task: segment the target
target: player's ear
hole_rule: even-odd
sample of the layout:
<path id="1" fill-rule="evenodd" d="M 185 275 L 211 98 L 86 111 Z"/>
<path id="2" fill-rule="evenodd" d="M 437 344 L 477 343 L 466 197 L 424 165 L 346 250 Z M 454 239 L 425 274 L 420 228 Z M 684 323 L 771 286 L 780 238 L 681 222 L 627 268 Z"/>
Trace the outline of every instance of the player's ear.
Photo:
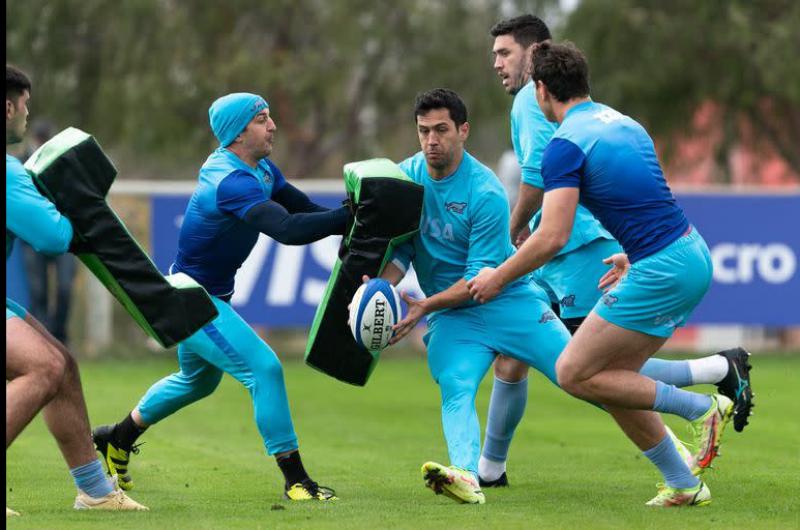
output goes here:
<path id="1" fill-rule="evenodd" d="M 468 122 L 466 122 L 459 126 L 459 135 L 462 141 L 466 141 L 469 135 L 470 127 Z"/>

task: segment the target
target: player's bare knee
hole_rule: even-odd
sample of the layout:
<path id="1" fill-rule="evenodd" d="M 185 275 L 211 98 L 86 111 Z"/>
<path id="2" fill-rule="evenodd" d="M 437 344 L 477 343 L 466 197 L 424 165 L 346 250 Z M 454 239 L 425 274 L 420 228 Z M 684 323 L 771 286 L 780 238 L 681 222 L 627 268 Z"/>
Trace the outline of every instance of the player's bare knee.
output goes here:
<path id="1" fill-rule="evenodd" d="M 511 383 L 515 383 L 526 379 L 528 375 L 528 365 L 510 357 L 499 355 L 496 359 L 494 365 L 494 375 L 500 380 Z"/>
<path id="2" fill-rule="evenodd" d="M 64 379 L 66 371 L 66 360 L 62 354 L 55 348 L 48 345 L 46 352 L 36 358 L 31 365 L 29 372 L 35 377 L 37 386 L 43 391 L 49 400 L 58 393 Z"/>
<path id="3" fill-rule="evenodd" d="M 566 359 L 562 356 L 556 363 L 556 373 L 558 384 L 563 390 L 572 395 L 578 397 L 582 397 L 582 385 L 583 381 L 580 377 L 580 373 L 575 364 Z"/>

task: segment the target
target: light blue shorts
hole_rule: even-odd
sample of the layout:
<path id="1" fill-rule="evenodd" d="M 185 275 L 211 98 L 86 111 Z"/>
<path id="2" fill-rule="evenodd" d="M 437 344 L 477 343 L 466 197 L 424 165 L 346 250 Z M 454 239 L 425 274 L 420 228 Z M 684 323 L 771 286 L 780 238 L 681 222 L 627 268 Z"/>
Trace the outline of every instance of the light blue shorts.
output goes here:
<path id="1" fill-rule="evenodd" d="M 433 378 L 438 382 L 441 375 L 451 371 L 455 366 L 470 367 L 459 374 L 460 378 L 477 378 L 478 383 L 494 361 L 495 354 L 502 354 L 524 362 L 543 374 L 557 385 L 555 363 L 571 337 L 567 329 L 551 310 L 544 292 L 533 283 L 516 287 L 486 304 L 460 309 L 446 311 L 436 315 L 429 320 L 429 330 L 425 337 L 428 351 L 428 361 Z"/>
<path id="2" fill-rule="evenodd" d="M 548 293 L 551 303 L 559 303 L 561 318 L 576 318 L 585 317 L 594 307 L 603 292 L 597 288 L 600 278 L 609 270 L 609 266 L 603 263 L 603 259 L 623 251 L 621 247 L 615 240 L 603 239 L 596 239 L 590 243 L 562 255 L 557 256 L 533 273 L 534 281 Z"/>
<path id="3" fill-rule="evenodd" d="M 18 317 L 24 320 L 27 314 L 25 308 L 20 305 L 7 297 L 6 300 L 7 309 L 6 314 L 6 318 L 7 320 L 14 317 Z"/>
<path id="4" fill-rule="evenodd" d="M 659 337 L 670 337 L 678 327 L 684 324 L 703 297 L 711 284 L 713 267 L 708 247 L 699 232 L 693 226 L 689 232 L 658 252 L 634 263 L 627 274 L 616 287 L 601 297 L 593 310 L 606 320 L 620 327 Z"/>

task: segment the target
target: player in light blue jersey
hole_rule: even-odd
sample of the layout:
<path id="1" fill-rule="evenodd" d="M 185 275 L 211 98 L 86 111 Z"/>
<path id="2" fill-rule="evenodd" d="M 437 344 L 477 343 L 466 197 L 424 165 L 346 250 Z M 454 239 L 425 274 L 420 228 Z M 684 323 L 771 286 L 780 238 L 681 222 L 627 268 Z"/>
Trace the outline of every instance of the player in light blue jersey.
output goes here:
<path id="1" fill-rule="evenodd" d="M 57 442 L 79 491 L 73 508 L 101 510 L 144 510 L 148 509 L 126 496 L 113 481 L 106 477 L 88 435 L 90 426 L 77 363 L 65 346 L 48 332 L 45 327 L 20 305 L 7 297 L 6 330 L 6 442 L 7 448 L 41 409 L 46 426 Z M 10 257 L 16 239 L 21 239 L 43 254 L 56 255 L 67 252 L 73 236 L 73 229 L 69 220 L 60 214 L 53 204 L 39 192 L 19 160 L 6 154 L 6 260 Z M 16 67 L 7 64 L 6 117 L 6 145 L 20 143 L 26 130 L 31 83 L 27 75 Z M 7 507 L 7 516 L 20 515 Z"/>
<path id="2" fill-rule="evenodd" d="M 412 262 L 426 299 L 417 301 L 403 295 L 409 306 L 408 314 L 397 326 L 393 344 L 402 338 L 427 314 L 429 328 L 425 337 L 431 374 L 440 387 L 442 403 L 442 420 L 451 466 L 428 462 L 422 467 L 426 485 L 437 493 L 443 493 L 459 502 L 480 504 L 486 501 L 477 480 L 480 440 L 480 430 L 475 405 L 475 397 L 479 384 L 499 352 L 531 365 L 555 383 L 555 361 L 569 339 L 568 331 L 551 310 L 546 294 L 528 278 L 520 278 L 492 303 L 479 305 L 472 301 L 466 283 L 484 267 L 497 265 L 514 253 L 509 236 L 508 204 L 503 188 L 493 172 L 463 149 L 469 133 L 466 107 L 456 93 L 445 89 L 435 89 L 417 97 L 415 115 L 421 152 L 401 163 L 400 168 L 425 188 L 420 234 L 398 248 L 382 276 L 397 285 Z"/>
<path id="3" fill-rule="evenodd" d="M 530 77 L 530 58 L 533 45 L 552 38 L 547 25 L 537 16 L 523 15 L 502 21 L 492 27 L 494 66 L 507 93 L 514 96 L 510 119 L 512 144 L 521 169 L 518 199 L 511 214 L 511 239 L 518 247 L 540 223 L 544 187 L 541 170 L 542 156 L 558 126 L 547 119 L 536 101 L 535 86 Z M 571 333 L 575 332 L 603 293 L 597 284 L 608 270 L 609 257 L 622 251 L 619 245 L 586 208 L 579 205 L 568 242 L 551 261 L 534 272 L 534 279 L 549 295 L 554 308 Z M 527 364 L 499 355 L 494 365 L 495 376 L 487 421 L 485 440 L 479 466 L 479 475 L 482 487 L 507 486 L 506 459 L 514 431 L 523 417 L 528 395 Z M 653 359 L 643 367 L 642 373 L 652 378 L 681 387 L 696 384 L 717 384 L 722 393 L 741 402 L 740 409 L 749 412 L 749 393 L 736 393 L 742 384 L 749 384 L 746 351 L 737 348 L 706 357 L 687 361 L 672 361 Z"/>
<path id="4" fill-rule="evenodd" d="M 582 53 L 571 45 L 555 45 L 548 42 L 539 44 L 532 62 L 538 104 L 548 118 L 561 124 L 543 156 L 542 168 L 545 190 L 541 225 L 514 256 L 497 268 L 486 268 L 468 284 L 474 299 L 486 303 L 502 292 L 504 287 L 549 262 L 568 241 L 579 199 L 603 224 L 626 251 L 613 257 L 614 267 L 599 283 L 610 288 L 596 305 L 563 352 L 557 364 L 558 381 L 569 394 L 604 405 L 624 431 L 664 475 L 664 485 L 649 506 L 704 505 L 711 502 L 710 492 L 682 459 L 656 411 L 679 415 L 691 422 L 694 432 L 695 461 L 701 469 L 707 468 L 716 455 L 721 435 L 733 412 L 734 404 L 727 396 L 697 394 L 648 378 L 638 372 L 646 361 L 689 316 L 710 285 L 712 269 L 708 249 L 696 229 L 690 225 L 665 182 L 652 141 L 643 128 L 632 119 L 589 99 L 588 67 Z"/>
<path id="5" fill-rule="evenodd" d="M 312 203 L 307 196 L 289 183 L 270 158 L 276 128 L 267 103 L 261 96 L 236 92 L 217 99 L 209 109 L 211 129 L 221 145 L 208 158 L 200 170 L 198 185 L 188 205 L 180 233 L 177 256 L 170 272 L 188 275 L 204 287 L 212 297 L 219 314 L 212 322 L 180 344 L 178 350 L 180 371 L 161 380 L 151 387 L 132 411 L 119 424 L 97 428 L 94 433 L 95 444 L 105 457 L 109 472 L 121 476 L 126 490 L 134 486 L 127 469 L 131 452 L 136 452 L 136 441 L 146 428 L 212 393 L 226 371 L 242 383 L 252 396 L 256 424 L 268 454 L 274 456 L 285 478 L 285 497 L 293 501 L 314 500 L 327 501 L 336 499 L 333 490 L 319 485 L 310 478 L 303 467 L 291 418 L 281 364 L 273 351 L 230 305 L 236 272 L 250 253 L 261 232 L 284 244 L 306 244 L 334 234 L 343 234 L 350 213 L 347 207 L 330 210 Z"/>

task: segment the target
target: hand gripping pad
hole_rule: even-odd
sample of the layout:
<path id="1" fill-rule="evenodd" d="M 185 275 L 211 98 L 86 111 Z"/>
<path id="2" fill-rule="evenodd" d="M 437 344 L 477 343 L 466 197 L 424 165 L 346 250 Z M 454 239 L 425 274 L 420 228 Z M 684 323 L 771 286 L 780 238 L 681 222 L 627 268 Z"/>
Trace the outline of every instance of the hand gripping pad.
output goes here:
<path id="1" fill-rule="evenodd" d="M 305 357 L 306 363 L 333 377 L 348 383 L 361 386 L 366 384 L 379 359 L 379 353 L 371 353 L 357 344 L 347 324 L 349 303 L 361 283 L 363 274 L 373 277 L 378 276 L 391 256 L 393 248 L 411 237 L 418 231 L 422 209 L 424 188 L 407 177 L 397 165 L 387 159 L 373 159 L 344 165 L 344 176 L 348 197 L 355 210 L 353 226 L 344 241 L 310 331 Z"/>
<path id="2" fill-rule="evenodd" d="M 201 286 L 187 277 L 167 281 L 106 202 L 106 195 L 118 172 L 93 137 L 75 128 L 68 128 L 40 147 L 25 164 L 40 192 L 52 201 L 60 212 L 71 221 L 74 233 L 71 249 L 117 299 L 145 332 L 165 347 L 169 347 L 189 337 L 217 316 L 218 312 L 209 296 Z"/>

